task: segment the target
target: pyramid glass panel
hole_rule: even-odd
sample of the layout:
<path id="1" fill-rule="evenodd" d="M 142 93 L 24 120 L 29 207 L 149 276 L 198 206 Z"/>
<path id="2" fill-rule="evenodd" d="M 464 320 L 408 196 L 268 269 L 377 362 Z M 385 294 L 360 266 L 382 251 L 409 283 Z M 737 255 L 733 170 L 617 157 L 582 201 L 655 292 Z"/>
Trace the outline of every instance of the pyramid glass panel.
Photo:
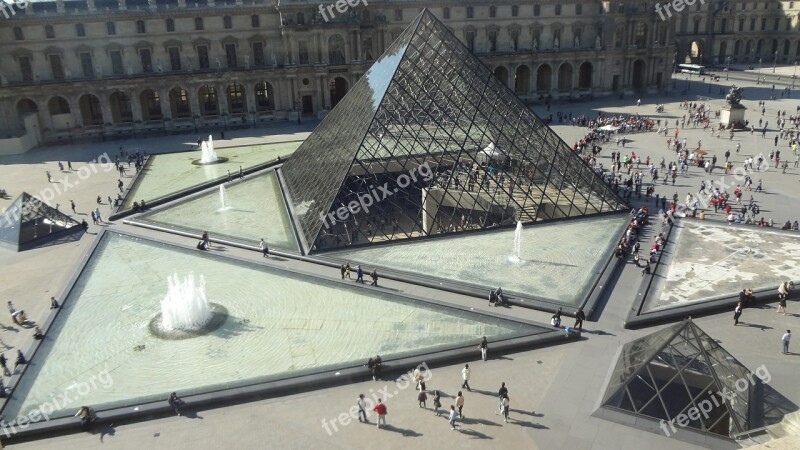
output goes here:
<path id="1" fill-rule="evenodd" d="M 681 323 L 628 343 L 624 347 L 605 394 L 603 406 L 626 411 L 653 419 L 670 421 L 680 414 L 690 415 L 687 427 L 727 436 L 749 430 L 749 409 L 750 389 L 740 390 L 735 387 L 736 380 L 748 380 L 748 370 L 731 356 L 691 321 L 687 320 Z M 734 394 L 730 400 L 720 399 L 722 392 Z M 702 414 L 688 414 L 695 409 Z"/>
<path id="2" fill-rule="evenodd" d="M 13 247 L 19 250 L 43 240 L 55 234 L 71 229 L 79 229 L 80 223 L 63 213 L 23 191 L 0 216 L 0 243 Z"/>
<path id="3" fill-rule="evenodd" d="M 627 208 L 598 175 L 590 168 L 477 59 L 428 10 L 422 12 L 351 90 L 282 168 L 294 212 L 299 218 L 304 252 L 384 241 L 418 238 L 445 233 L 482 230 L 494 227 L 622 210 Z"/>

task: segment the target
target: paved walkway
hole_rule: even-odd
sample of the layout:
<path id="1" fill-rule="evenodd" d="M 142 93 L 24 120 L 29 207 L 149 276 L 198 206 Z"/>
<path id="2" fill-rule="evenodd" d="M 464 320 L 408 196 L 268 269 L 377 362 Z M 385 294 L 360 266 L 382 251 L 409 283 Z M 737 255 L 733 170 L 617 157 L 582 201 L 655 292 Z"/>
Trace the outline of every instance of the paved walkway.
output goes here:
<path id="1" fill-rule="evenodd" d="M 466 393 L 465 419 L 456 431 L 451 431 L 445 418 L 436 418 L 430 409 L 419 409 L 414 390 L 397 388 L 393 380 L 362 383 L 214 409 L 191 411 L 188 415 L 104 428 L 102 432 L 73 434 L 14 445 L 10 448 L 143 448 L 216 448 L 224 446 L 252 447 L 311 448 L 362 448 L 379 445 L 384 448 L 499 447 L 534 449 L 698 449 L 681 441 L 590 417 L 603 393 L 603 383 L 615 361 L 615 353 L 622 344 L 659 329 L 623 330 L 621 325 L 632 307 L 640 279 L 639 271 L 630 264 L 621 274 L 608 301 L 587 326 L 586 340 L 506 355 L 496 355 L 488 362 L 479 361 L 477 348 L 473 368 L 472 393 Z M 784 329 L 795 327 L 796 315 L 781 316 L 772 309 L 746 310 L 743 319 L 747 326 L 734 327 L 729 313 L 697 319 L 697 323 L 751 370 L 763 364 L 771 374 L 770 386 L 796 404 L 800 404 L 800 387 L 793 376 L 800 354 L 780 355 L 780 337 Z M 47 299 L 62 287 L 93 236 L 86 236 L 79 242 L 18 253 L 0 249 L 3 271 L 0 293 L 28 311 L 34 321 L 47 314 Z M 10 183 L 12 195 L 22 188 L 34 192 L 46 185 L 43 172 L 62 151 L 77 155 L 95 155 L 102 145 L 50 148 L 20 157 L 0 159 L 0 180 Z M 783 174 L 772 172 L 764 176 L 766 193 L 756 195 L 764 213 L 777 222 L 800 219 L 800 197 L 797 193 L 798 171 Z M 358 393 L 390 393 L 387 430 L 357 423 L 336 422 L 338 431 L 327 432 L 322 420 L 329 422 L 351 408 Z M 442 403 L 447 409 L 459 388 L 461 364 L 433 368 L 429 389 L 440 389 L 447 394 Z M 257 252 L 225 247 L 224 253 L 338 279 L 339 271 L 286 259 L 264 261 Z M 632 143 L 625 149 L 656 159 L 673 156 L 664 143 L 665 138 L 651 133 L 630 136 Z M 385 287 L 489 310 L 485 301 L 386 280 Z M 74 191 L 79 212 L 94 202 L 95 192 L 117 182 L 113 172 L 90 178 Z M 636 109 L 630 100 L 551 106 L 553 115 L 558 110 L 595 114 L 599 108 L 606 112 L 630 112 Z M 733 144 L 742 142 L 742 152 L 734 161 L 739 164 L 745 156 L 768 150 L 771 140 L 738 132 Z M 703 174 L 694 168 L 687 178 L 679 177 L 676 186 L 659 186 L 655 192 L 666 195 L 696 191 Z M 700 129 L 680 130 L 691 143 L 701 138 L 711 151 L 721 156 L 730 141 L 710 137 Z M 495 395 L 501 381 L 508 383 L 511 401 L 511 419 L 507 424 L 494 412 L 497 406 Z M 643 99 L 640 113 L 652 115 L 654 103 L 667 102 L 664 118 L 684 115 L 673 100 Z M 11 348 L 28 345 L 30 331 L 11 327 L 0 335 Z M 571 145 L 586 129 L 557 124 L 553 128 Z M 549 314 L 514 308 L 503 313 L 547 323 Z M 768 104 L 767 116 L 773 123 L 776 109 L 794 110 L 797 100 L 785 100 Z M 146 235 L 152 232 L 115 222 L 107 227 Z M 191 246 L 194 240 L 158 233 L 159 238 Z M 299 137 L 288 128 L 272 139 L 294 140 Z M 108 145 L 144 146 L 141 142 L 116 142 Z M 617 149 L 613 144 L 602 152 L 604 158 Z M 789 312 L 800 310 L 798 303 L 790 303 Z M 722 216 L 711 213 L 706 218 L 718 221 Z M 754 106 L 748 90 L 745 105 Z M 241 142 L 263 138 L 240 136 Z M 174 137 L 173 147 L 186 137 Z M 169 144 L 152 144 L 167 151 Z M 751 107 L 748 118 L 758 117 Z M 753 94 L 768 94 L 759 88 Z M 715 108 L 723 104 L 716 99 Z"/>

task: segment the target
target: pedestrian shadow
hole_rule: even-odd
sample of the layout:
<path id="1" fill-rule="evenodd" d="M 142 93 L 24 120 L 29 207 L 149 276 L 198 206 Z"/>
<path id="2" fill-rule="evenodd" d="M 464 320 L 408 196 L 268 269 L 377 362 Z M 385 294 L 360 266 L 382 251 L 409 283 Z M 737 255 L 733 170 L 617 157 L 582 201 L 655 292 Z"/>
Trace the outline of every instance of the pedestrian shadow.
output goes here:
<path id="1" fill-rule="evenodd" d="M 189 419 L 200 419 L 200 420 L 204 419 L 203 417 L 199 415 L 196 411 L 189 410 L 187 411 L 182 411 L 182 416 Z"/>
<path id="2" fill-rule="evenodd" d="M 512 423 L 525 427 L 536 429 L 548 429 L 550 428 L 546 426 L 538 423 L 534 423 L 529 421 L 520 421 L 512 419 L 510 423 Z"/>
<path id="3" fill-rule="evenodd" d="M 515 409 L 509 409 L 509 411 L 514 413 L 531 416 L 532 417 L 544 417 L 544 413 L 537 413 L 534 411 L 529 412 L 521 410 Z"/>
<path id="4" fill-rule="evenodd" d="M 759 324 L 755 324 L 740 322 L 738 326 L 757 328 L 761 329 L 761 331 L 764 331 L 773 329 L 773 327 L 768 326 Z"/>
<path id="5" fill-rule="evenodd" d="M 463 418 L 462 417 L 461 422 L 465 424 L 479 424 L 483 425 L 499 427 L 501 425 L 497 423 L 486 419 L 470 418 Z"/>
<path id="6" fill-rule="evenodd" d="M 589 330 L 583 330 L 583 332 L 584 332 L 595 335 L 602 336 L 616 336 L 615 334 L 607 332 L 603 330 Z"/>
<path id="7" fill-rule="evenodd" d="M 387 424 L 383 426 L 384 430 L 395 432 L 400 434 L 405 437 L 418 437 L 423 436 L 423 434 L 410 429 L 406 429 Z"/>
<path id="8" fill-rule="evenodd" d="M 505 360 L 512 361 L 515 359 L 507 356 L 501 355 L 502 356 L 491 357 L 493 356 L 488 356 L 488 359 L 493 360 Z"/>
<path id="9" fill-rule="evenodd" d="M 94 435 L 99 435 L 100 442 L 104 442 L 105 436 L 109 436 L 114 437 L 116 432 L 115 427 L 113 423 L 110 424 L 96 425 L 90 429 L 90 433 Z"/>
<path id="10" fill-rule="evenodd" d="M 498 397 L 498 393 L 484 390 L 476 389 L 474 389 L 470 392 L 474 393 L 478 393 L 484 395 L 495 397 Z"/>
<path id="11" fill-rule="evenodd" d="M 456 428 L 457 431 L 463 434 L 471 436 L 472 438 L 483 439 L 487 439 L 491 440 L 495 438 L 480 432 L 476 430 L 459 428 Z"/>

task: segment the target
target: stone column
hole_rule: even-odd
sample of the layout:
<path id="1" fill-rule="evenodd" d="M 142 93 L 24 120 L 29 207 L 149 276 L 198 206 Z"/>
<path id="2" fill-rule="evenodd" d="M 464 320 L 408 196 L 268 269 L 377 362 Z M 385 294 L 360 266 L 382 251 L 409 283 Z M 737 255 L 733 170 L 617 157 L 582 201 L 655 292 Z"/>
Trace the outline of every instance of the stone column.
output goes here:
<path id="1" fill-rule="evenodd" d="M 324 65 L 328 65 L 329 63 L 329 55 L 328 40 L 324 34 L 321 34 L 320 39 L 321 37 L 321 46 L 322 58 L 321 60 Z"/>
<path id="2" fill-rule="evenodd" d="M 200 101 L 198 96 L 198 92 L 199 86 L 190 84 L 187 88 L 188 95 L 192 118 L 197 115 L 202 117 L 202 111 L 200 105 Z"/>
<path id="3" fill-rule="evenodd" d="M 157 93 L 159 97 L 159 104 L 161 112 L 162 118 L 163 119 L 169 118 L 172 119 L 171 105 L 169 95 L 169 89 L 158 89 Z"/>
<path id="4" fill-rule="evenodd" d="M 325 109 L 332 109 L 331 106 L 330 88 L 329 87 L 330 80 L 327 75 L 323 75 L 321 79 L 322 83 L 323 94 L 324 100 Z"/>
<path id="5" fill-rule="evenodd" d="M 316 58 L 315 62 L 319 65 L 322 61 L 322 39 L 321 32 L 316 32 L 314 35 L 315 40 L 314 38 L 316 53 Z"/>
<path id="6" fill-rule="evenodd" d="M 81 126 L 81 127 L 85 126 L 81 112 L 79 100 L 79 95 L 75 95 L 67 97 L 70 107 L 70 112 L 71 118 L 70 122 L 74 127 Z M 52 127 L 51 130 L 55 131 Z"/>
<path id="7" fill-rule="evenodd" d="M 216 90 L 218 106 L 218 113 L 221 115 L 228 112 L 228 107 L 227 86 L 221 82 L 214 85 Z"/>
<path id="8" fill-rule="evenodd" d="M 110 123 L 113 124 L 113 115 L 111 111 L 110 99 L 109 95 L 102 94 L 98 96 L 101 107 L 101 111 L 103 118 L 103 125 Z"/>
<path id="9" fill-rule="evenodd" d="M 139 97 L 135 91 L 129 91 L 125 93 L 129 96 L 132 114 L 132 118 L 134 122 L 143 120 L 143 116 L 142 112 L 141 103 Z"/>

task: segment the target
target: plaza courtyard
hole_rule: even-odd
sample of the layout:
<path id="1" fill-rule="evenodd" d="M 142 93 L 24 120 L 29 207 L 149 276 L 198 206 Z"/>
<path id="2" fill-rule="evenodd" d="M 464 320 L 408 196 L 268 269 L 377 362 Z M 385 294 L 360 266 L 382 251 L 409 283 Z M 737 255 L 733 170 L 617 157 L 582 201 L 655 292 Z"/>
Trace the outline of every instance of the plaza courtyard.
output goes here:
<path id="1" fill-rule="evenodd" d="M 110 221 L 111 207 L 95 201 L 117 193 L 118 172 L 98 166 L 84 179 L 75 173 L 106 152 L 112 160 L 122 150 L 172 154 L 197 137 L 187 135 L 44 147 L 19 156 L 0 158 L 0 180 L 12 199 L 0 200 L 3 209 L 22 191 L 37 195 L 56 184 L 62 187 L 50 203 L 79 221 L 98 206 L 104 218 L 76 240 L 66 240 L 20 252 L 0 247 L 2 297 L 44 329 L 47 351 L 37 351 L 7 405 L 22 412 L 103 372 L 111 378 L 74 398 L 52 422 L 62 428 L 38 435 L 0 436 L 9 448 L 220 448 L 365 448 L 377 445 L 388 448 L 417 448 L 653 449 L 738 448 L 768 442 L 769 434 L 755 432 L 735 440 L 698 443 L 635 427 L 595 416 L 623 346 L 673 324 L 659 324 L 635 330 L 624 329 L 624 320 L 640 302 L 641 268 L 628 261 L 608 278 L 579 339 L 560 339 L 547 345 L 522 347 L 510 352 L 492 352 L 493 340 L 548 331 L 552 310 L 530 309 L 516 302 L 507 308 L 490 307 L 485 297 L 464 291 L 437 289 L 436 282 L 480 285 L 486 293 L 497 286 L 464 271 L 477 265 L 480 272 L 502 271 L 515 250 L 513 225 L 486 233 L 507 233 L 480 262 L 456 256 L 446 244 L 472 235 L 413 241 L 420 229 L 398 222 L 411 242 L 390 245 L 382 256 L 378 246 L 328 252 L 338 263 L 326 265 L 301 255 L 281 211 L 259 216 L 238 233 L 235 224 L 218 224 L 222 236 L 238 239 L 237 245 L 213 241 L 203 258 L 192 256 L 203 228 L 202 216 L 186 219 L 181 212 L 194 202 L 217 203 L 217 187 L 154 209 L 151 222 L 178 223 L 178 233 L 137 225 L 137 216 Z M 797 280 L 796 233 L 726 223 L 725 214 L 706 207 L 705 221 L 678 218 L 677 248 L 667 274 L 650 299 L 664 303 L 701 300 L 712 292 L 734 295 L 744 287 L 767 287 L 787 278 Z M 413 352 L 412 343 L 433 353 L 459 343 L 471 346 L 471 352 L 445 363 L 430 365 L 426 389 L 441 391 L 443 408 L 448 410 L 461 386 L 461 368 L 468 363 L 472 371 L 462 419 L 452 431 L 445 417 L 418 406 L 417 393 L 405 377 L 424 357 L 403 367 L 389 365 L 382 380 L 371 381 L 365 368 L 348 382 L 332 382 L 319 389 L 290 389 L 279 395 L 241 397 L 204 404 L 193 373 L 205 372 L 220 389 L 230 388 L 252 376 L 268 378 L 277 372 L 318 367 L 333 380 L 342 368 L 366 364 L 369 355 Z M 254 296 L 269 304 L 256 313 L 229 308 L 235 327 L 195 345 L 176 349 L 118 334 L 118 323 L 146 324 L 166 288 L 166 277 L 179 267 L 206 274 L 213 298 Z M 800 403 L 800 389 L 794 377 L 799 353 L 780 354 L 780 341 L 785 329 L 795 329 L 797 302 L 790 300 L 787 315 L 776 314 L 775 292 L 765 308 L 747 308 L 736 328 L 730 311 L 704 314 L 692 320 L 747 369 L 767 368 L 774 410 L 792 414 Z M 560 228 L 548 236 L 523 235 L 518 258 L 537 268 L 536 290 L 517 280 L 513 296 L 563 300 L 565 313 L 572 314 L 581 290 L 588 289 L 575 268 L 595 273 L 590 256 L 612 257 L 597 230 L 558 234 L 588 218 L 528 225 L 525 230 Z M 699 80 L 677 82 L 675 91 L 688 91 L 668 97 L 608 99 L 533 107 L 540 118 L 557 114 L 638 114 L 672 122 L 686 113 L 679 100 L 708 102 L 714 110 L 725 105 L 716 92 L 734 82 L 722 79 L 710 87 Z M 247 153 L 247 164 L 271 161 L 294 151 L 296 141 L 307 139 L 317 123 L 283 123 L 268 127 L 226 132 L 226 140 L 215 140 L 218 149 L 277 144 L 277 150 Z M 752 193 L 764 216 L 778 224 L 800 219 L 800 170 L 790 165 L 785 174 L 773 168 L 759 174 L 765 191 Z M 729 149 L 734 165 L 773 148 L 772 136 L 737 132 L 732 140 L 713 137 L 701 128 L 686 127 L 679 133 L 719 159 Z M 608 168 L 612 151 L 633 152 L 655 161 L 675 159 L 662 134 L 631 133 L 624 148 L 607 141 L 597 158 Z M 71 416 L 85 402 L 138 411 L 137 402 L 161 405 L 145 418 L 101 420 L 85 433 Z M 248 198 L 275 203 L 274 189 L 259 172 L 225 184 L 230 206 L 246 217 Z M 379 273 L 428 273 L 427 284 L 395 275 L 381 279 L 378 287 L 361 286 L 341 277 L 337 266 L 343 252 L 354 261 L 377 266 Z M 377 429 L 373 412 L 367 425 L 349 417 L 359 393 L 384 397 L 389 410 L 386 429 Z M 33 330 L 15 324 L 6 316 L 0 338 L 11 366 L 17 350 L 31 349 Z M 734 72 L 735 83 L 744 86 L 748 120 L 759 119 L 756 102 L 777 93 L 745 72 Z M 695 192 L 708 175 L 695 167 L 672 183 L 655 185 L 655 192 L 669 197 Z M 729 236 L 743 234 L 764 263 L 730 263 L 743 245 Z M 586 134 L 586 128 L 553 122 L 552 128 L 569 146 Z M 148 169 L 160 174 L 152 183 L 142 174 L 141 185 L 194 185 L 159 171 L 157 155 Z M 405 260 L 404 247 L 430 245 L 431 260 L 416 265 Z M 765 116 L 773 120 L 778 110 L 794 111 L 800 100 L 781 98 L 767 103 Z M 497 391 L 503 381 L 509 389 L 510 413 L 507 423 L 497 412 Z M 167 409 L 166 397 L 173 390 L 187 399 L 181 417 Z M 263 258 L 257 244 L 261 236 L 278 242 L 272 258 Z M 643 251 L 661 230 L 655 217 L 641 236 Z M 598 224 L 619 239 L 621 229 L 606 222 L 615 216 L 623 224 L 629 219 L 624 215 L 602 217 Z M 483 334 L 489 338 L 489 359 L 481 362 L 477 344 Z M 200 353 L 192 366 L 173 364 L 180 354 Z M 337 322 L 324 343 L 308 330 L 326 328 Z M 571 246 L 549 251 L 555 240 L 583 247 L 577 259 Z M 51 296 L 68 302 L 53 321 Z M 73 284 L 80 287 L 81 311 L 70 303 Z M 633 196 L 632 206 L 648 204 L 652 213 L 658 210 L 653 200 Z M 771 448 L 797 448 L 797 440 L 771 441 Z M 260 333 L 278 322 L 283 334 L 264 338 Z M 40 387 L 28 376 L 34 373 L 55 380 Z M 59 172 L 58 161 L 71 161 L 76 172 Z M 60 324 L 65 314 L 81 323 L 73 329 Z M 113 356 L 88 344 L 106 344 L 118 350 Z M 412 306 L 419 299 L 436 301 L 423 310 Z M 58 353 L 72 355 L 68 365 L 58 366 Z M 215 215 L 219 208 L 197 206 L 204 215 Z M 520 253 L 535 254 L 538 247 L 549 250 L 535 260 Z M 121 179 L 126 190 L 134 181 L 131 171 Z M 724 234 L 718 241 L 702 239 L 703 234 Z M 84 279 L 83 264 L 89 256 L 90 277 Z M 437 264 L 449 266 L 443 275 L 434 274 Z M 796 160 L 780 141 L 784 159 Z M 219 272 L 219 261 L 237 268 Z M 465 245 L 470 256 L 482 249 Z M 655 104 L 664 104 L 664 113 L 655 113 Z M 312 284 L 329 290 L 305 291 Z M 788 83 L 774 78 L 779 90 Z M 49 336 L 49 325 L 60 331 Z"/>

